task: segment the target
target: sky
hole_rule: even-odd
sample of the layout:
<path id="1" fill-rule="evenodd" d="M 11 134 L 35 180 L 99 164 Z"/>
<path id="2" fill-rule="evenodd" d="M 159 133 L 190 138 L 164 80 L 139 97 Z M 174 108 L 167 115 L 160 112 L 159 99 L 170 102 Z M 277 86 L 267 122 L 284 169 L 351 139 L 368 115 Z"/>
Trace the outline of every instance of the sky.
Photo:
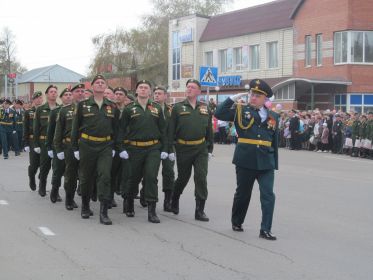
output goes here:
<path id="1" fill-rule="evenodd" d="M 101 1 L 93 0 L 89 1 L 69 0 L 60 1 L 54 0 L 17 0 L 13 1 L 5 0 L 0 0 L 0 33 L 7 26 L 15 36 L 16 50 L 15 56 L 19 62 L 29 70 L 40 67 L 58 64 L 86 76 L 89 71 L 89 66 L 94 56 L 94 49 L 91 39 L 97 35 L 114 31 L 118 28 L 131 29 L 141 25 L 142 16 L 151 13 L 152 5 L 152 0 L 138 0 L 134 1 L 124 0 L 107 0 Z M 227 11 L 231 11 L 269 2 L 274 0 L 236 0 L 224 9 Z"/>

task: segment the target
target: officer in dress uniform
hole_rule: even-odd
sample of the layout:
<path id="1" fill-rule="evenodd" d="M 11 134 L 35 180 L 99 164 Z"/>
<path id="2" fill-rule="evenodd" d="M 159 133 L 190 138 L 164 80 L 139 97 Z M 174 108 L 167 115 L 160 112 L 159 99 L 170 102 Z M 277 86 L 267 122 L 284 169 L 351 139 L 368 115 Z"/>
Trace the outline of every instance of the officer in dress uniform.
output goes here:
<path id="1" fill-rule="evenodd" d="M 23 101 L 19 99 L 18 98 L 15 102 L 14 108 L 15 114 L 15 125 L 16 135 L 18 147 L 18 151 L 15 152 L 19 155 L 23 148 L 24 147 L 22 138 L 23 134 L 23 120 L 24 116 Z"/>
<path id="2" fill-rule="evenodd" d="M 57 158 L 65 161 L 64 185 L 65 193 L 65 208 L 70 211 L 79 207 L 74 200 L 74 197 L 77 186 L 78 173 L 79 161 L 75 157 L 71 145 L 71 135 L 73 114 L 78 102 L 85 99 L 84 90 L 84 84 L 76 84 L 71 90 L 73 100 L 61 108 L 56 123 L 56 128 L 53 143 Z"/>
<path id="3" fill-rule="evenodd" d="M 4 159 L 8 159 L 8 153 L 10 145 L 11 143 L 15 150 L 15 155 L 18 156 L 19 154 L 19 150 L 17 141 L 15 123 L 16 125 L 15 113 L 14 109 L 10 108 L 10 106 L 12 103 L 9 99 L 5 99 L 3 104 L 3 108 L 1 109 L 0 110 L 0 135 L 2 146 Z"/>
<path id="4" fill-rule="evenodd" d="M 117 136 L 117 132 L 119 112 L 113 102 L 104 97 L 104 92 L 107 87 L 107 82 L 103 75 L 96 75 L 93 79 L 91 83 L 93 90 L 93 96 L 78 103 L 74 113 L 71 135 L 71 143 L 75 158 L 80 161 L 79 166 L 79 178 L 81 187 L 82 199 L 82 204 L 81 215 L 83 219 L 88 219 L 91 215 L 90 204 L 90 196 L 92 193 L 92 189 L 94 177 L 92 175 L 97 174 L 96 180 L 98 198 L 100 202 L 100 223 L 111 226 L 112 222 L 108 215 L 108 209 L 111 198 L 111 174 L 112 158 L 115 154 L 115 145 L 114 140 Z"/>
<path id="5" fill-rule="evenodd" d="M 243 231 L 242 225 L 244 221 L 250 201 L 252 190 L 255 180 L 259 182 L 260 197 L 262 212 L 262 219 L 260 233 L 259 237 L 269 240 L 276 240 L 276 238 L 271 232 L 275 200 L 275 196 L 273 191 L 274 179 L 274 170 L 278 168 L 278 130 L 279 114 L 269 110 L 264 106 L 266 98 L 270 98 L 273 94 L 272 90 L 264 80 L 256 79 L 250 82 L 251 91 L 249 105 L 235 104 L 235 101 L 239 98 L 246 95 L 246 93 L 236 95 L 226 99 L 223 103 L 218 106 L 215 115 L 218 119 L 228 121 L 233 121 L 237 130 L 238 138 L 238 143 L 234 153 L 233 162 L 236 166 L 236 170 L 237 186 L 233 202 L 231 223 L 233 231 Z"/>
<path id="6" fill-rule="evenodd" d="M 138 191 L 138 186 L 142 179 L 144 180 L 144 195 L 148 208 L 148 221 L 152 223 L 159 223 L 160 221 L 156 213 L 156 204 L 158 201 L 158 195 L 157 178 L 161 160 L 166 159 L 168 155 L 166 127 L 166 123 L 160 105 L 150 100 L 151 90 L 151 83 L 146 80 L 142 80 L 137 83 L 136 87 L 137 99 L 125 107 L 120 122 L 120 133 L 119 142 L 121 146 L 121 150 L 120 157 L 130 161 L 131 171 L 128 187 L 124 194 L 125 198 L 123 205 L 123 210 L 129 218 L 135 215 L 134 208 L 134 199 L 137 195 Z"/>
<path id="7" fill-rule="evenodd" d="M 24 150 L 29 153 L 29 164 L 28 168 L 29 184 L 31 190 L 35 191 L 36 187 L 35 176 L 40 165 L 40 155 L 34 151 L 34 144 L 33 125 L 36 109 L 42 104 L 43 100 L 42 91 L 36 91 L 32 97 L 33 102 L 33 106 L 29 109 L 25 111 L 24 117 L 23 128 L 23 142 L 25 147 Z"/>
<path id="8" fill-rule="evenodd" d="M 193 79 L 189 79 L 186 84 L 186 99 L 174 105 L 169 122 L 168 133 L 170 160 L 174 161 L 177 157 L 177 164 L 178 176 L 175 182 L 171 205 L 173 214 L 179 214 L 179 199 L 190 178 L 192 169 L 194 167 L 195 197 L 196 201 L 195 216 L 196 220 L 207 222 L 209 219 L 205 213 L 204 210 L 208 194 L 207 183 L 208 161 L 212 156 L 213 145 L 212 115 L 206 103 L 197 100 L 197 96 L 201 94 L 201 86 L 198 80 Z M 176 157 L 174 150 L 176 150 Z"/>

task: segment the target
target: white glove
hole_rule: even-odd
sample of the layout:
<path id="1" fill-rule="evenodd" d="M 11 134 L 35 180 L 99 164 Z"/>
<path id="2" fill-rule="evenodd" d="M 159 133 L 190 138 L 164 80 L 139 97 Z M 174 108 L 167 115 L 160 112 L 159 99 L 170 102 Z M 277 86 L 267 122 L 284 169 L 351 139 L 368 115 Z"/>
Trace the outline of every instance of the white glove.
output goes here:
<path id="1" fill-rule="evenodd" d="M 40 154 L 41 150 L 40 147 L 36 147 L 35 149 L 34 147 L 34 152 L 38 154 Z"/>
<path id="2" fill-rule="evenodd" d="M 78 160 L 80 160 L 80 156 L 79 151 L 74 151 L 74 157 Z"/>
<path id="3" fill-rule="evenodd" d="M 128 159 L 129 157 L 128 153 L 126 152 L 128 151 L 123 150 L 125 151 L 123 151 L 119 154 L 120 158 L 124 159 Z"/>
<path id="4" fill-rule="evenodd" d="M 210 161 L 211 160 L 213 156 L 212 153 L 208 153 L 208 160 Z"/>
<path id="5" fill-rule="evenodd" d="M 163 161 L 165 159 L 168 158 L 168 153 L 164 152 L 163 153 L 162 151 L 160 156 Z"/>
<path id="6" fill-rule="evenodd" d="M 116 150 L 112 150 L 112 157 L 114 158 L 116 152 L 114 151 Z"/>
<path id="7" fill-rule="evenodd" d="M 246 92 L 244 93 L 239 93 L 235 95 L 229 97 L 232 101 L 236 102 L 237 101 L 241 98 L 245 96 L 248 96 L 248 93 Z"/>
<path id="8" fill-rule="evenodd" d="M 11 133 L 16 134 L 16 131 L 15 130 Z"/>
<path id="9" fill-rule="evenodd" d="M 53 152 L 53 150 L 50 150 L 47 152 L 49 157 L 52 158 L 54 157 Z"/>
<path id="10" fill-rule="evenodd" d="M 175 161 L 176 158 L 175 153 L 170 153 L 168 156 L 170 161 Z"/>
<path id="11" fill-rule="evenodd" d="M 25 146 L 24 149 L 25 152 L 30 152 L 30 147 L 29 146 Z"/>
<path id="12" fill-rule="evenodd" d="M 60 160 L 64 160 L 64 152 L 59 152 L 61 153 L 57 153 L 57 158 Z"/>

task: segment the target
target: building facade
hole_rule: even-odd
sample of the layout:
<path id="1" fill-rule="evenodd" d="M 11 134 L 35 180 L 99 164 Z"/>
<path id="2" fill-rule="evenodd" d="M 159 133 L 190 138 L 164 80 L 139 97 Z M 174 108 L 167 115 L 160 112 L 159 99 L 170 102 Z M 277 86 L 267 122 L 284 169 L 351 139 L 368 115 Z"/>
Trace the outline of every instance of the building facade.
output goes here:
<path id="1" fill-rule="evenodd" d="M 213 66 L 219 69 L 219 87 L 209 88 L 210 96 L 220 102 L 228 96 L 245 90 L 245 86 L 252 78 L 261 78 L 267 80 L 275 93 L 274 104 L 281 103 L 284 109 L 295 108 L 299 109 L 332 108 L 365 112 L 373 109 L 373 22 L 369 18 L 373 11 L 373 6 L 370 0 L 355 1 L 351 0 L 280 0 L 269 3 L 216 16 L 210 18 L 197 15 L 171 20 L 169 38 L 169 84 L 171 88 L 173 101 L 183 98 L 186 80 L 191 77 L 199 79 L 199 66 Z M 206 94 L 206 88 L 202 89 Z"/>

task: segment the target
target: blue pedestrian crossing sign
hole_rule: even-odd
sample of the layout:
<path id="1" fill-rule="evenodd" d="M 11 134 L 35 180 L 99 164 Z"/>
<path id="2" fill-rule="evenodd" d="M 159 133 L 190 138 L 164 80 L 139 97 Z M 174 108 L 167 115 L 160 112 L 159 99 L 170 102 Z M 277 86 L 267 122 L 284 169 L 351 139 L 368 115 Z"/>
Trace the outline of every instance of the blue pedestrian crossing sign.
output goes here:
<path id="1" fill-rule="evenodd" d="M 218 68 L 216 67 L 209 67 L 201 66 L 200 69 L 200 82 L 201 86 L 217 86 L 218 84 Z"/>

